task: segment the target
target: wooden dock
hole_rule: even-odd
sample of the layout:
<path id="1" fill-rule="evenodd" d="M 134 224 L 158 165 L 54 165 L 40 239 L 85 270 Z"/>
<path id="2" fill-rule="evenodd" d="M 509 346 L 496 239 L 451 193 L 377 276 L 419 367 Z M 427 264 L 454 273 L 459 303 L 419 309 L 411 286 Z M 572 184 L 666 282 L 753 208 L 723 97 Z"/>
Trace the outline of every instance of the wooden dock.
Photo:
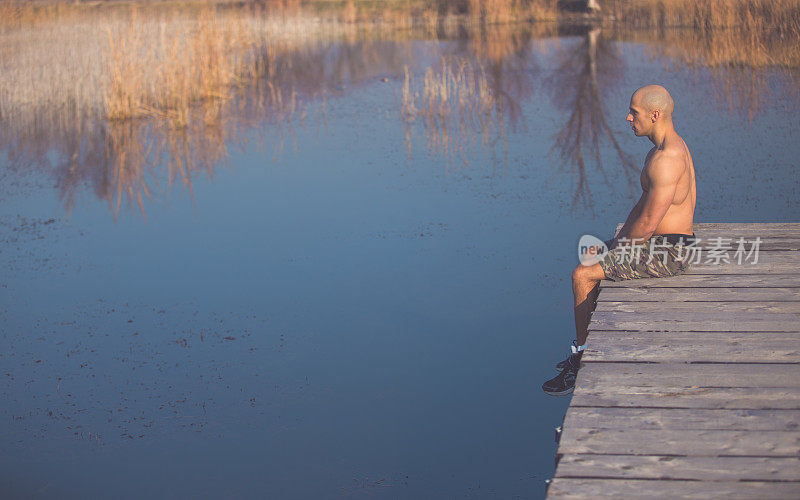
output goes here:
<path id="1" fill-rule="evenodd" d="M 694 224 L 703 251 L 720 246 L 714 237 L 731 238 L 733 250 L 741 236 L 748 242 L 761 238 L 757 263 L 695 264 L 687 274 L 671 278 L 602 282 L 597 305 L 590 322 L 588 345 L 560 437 L 556 473 L 548 489 L 548 498 L 795 498 L 800 497 L 800 223 L 751 223 L 743 224 Z"/>

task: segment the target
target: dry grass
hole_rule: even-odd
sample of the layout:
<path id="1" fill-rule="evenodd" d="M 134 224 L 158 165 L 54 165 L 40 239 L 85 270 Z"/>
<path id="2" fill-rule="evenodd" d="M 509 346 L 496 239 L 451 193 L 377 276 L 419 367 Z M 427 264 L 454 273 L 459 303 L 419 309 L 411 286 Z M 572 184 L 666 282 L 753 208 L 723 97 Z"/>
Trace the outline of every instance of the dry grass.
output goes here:
<path id="1" fill-rule="evenodd" d="M 455 30 L 455 14 L 465 14 L 477 24 L 512 22 L 531 19 L 556 19 L 555 0 L 461 0 L 424 4 L 420 2 L 392 2 L 386 3 L 315 1 L 305 7 L 297 0 L 268 3 L 270 10 L 266 13 L 255 7 L 225 7 L 202 3 L 193 7 L 164 5 L 143 14 L 125 4 L 102 7 L 75 6 L 59 3 L 35 4 L 7 1 L 0 2 L 0 30 L 6 42 L 1 51 L 3 76 L 0 82 L 0 111 L 7 115 L 26 103 L 44 103 L 102 110 L 112 120 L 148 115 L 168 118 L 176 128 L 188 126 L 189 110 L 200 102 L 225 99 L 231 89 L 261 74 L 254 53 L 287 40 L 316 39 L 339 36 L 354 39 L 378 25 L 394 29 L 399 26 L 421 26 L 430 36 Z M 800 67 L 800 51 L 794 50 L 800 37 L 800 0 L 654 0 L 624 1 L 608 0 L 602 6 L 627 23 L 651 26 L 690 25 L 703 28 L 686 40 L 676 39 L 665 48 L 666 55 L 713 66 L 732 65 Z M 509 42 L 482 33 L 473 37 L 496 61 L 505 57 Z M 66 88 L 54 96 L 52 88 Z M 737 30 L 716 28 L 737 26 Z M 61 86 L 65 81 L 80 83 Z"/>
<path id="2" fill-rule="evenodd" d="M 132 5 L 89 6 L 56 4 L 44 5 L 0 1 L 0 70 L 0 111 L 9 116 L 33 105 L 76 106 L 116 120 L 145 116 L 166 117 L 177 127 L 187 127 L 191 108 L 206 102 L 228 99 L 232 91 L 264 76 L 263 55 L 266 51 L 286 51 L 343 38 L 354 30 L 335 18 L 308 17 L 288 3 L 282 3 L 267 12 L 256 5 L 246 7 L 168 4 L 144 10 Z"/>
<path id="3" fill-rule="evenodd" d="M 656 38 L 659 42 L 660 54 L 683 64 L 698 64 L 714 67 L 726 66 L 759 68 L 763 67 L 800 68 L 800 51 L 797 46 L 800 41 L 800 33 L 787 34 L 762 26 L 759 21 L 753 29 L 724 28 L 703 30 L 666 30 L 658 33 Z"/>
<path id="4" fill-rule="evenodd" d="M 557 20 L 557 1 L 549 0 L 469 0 L 468 5 L 469 15 L 478 22 L 492 24 L 517 22 L 521 20 Z"/>
<path id="5" fill-rule="evenodd" d="M 653 27 L 689 27 L 697 29 L 726 28 L 734 27 L 751 32 L 756 32 L 767 28 L 787 35 L 792 34 L 797 35 L 800 24 L 800 0 L 603 0 L 602 4 L 605 11 L 628 26 Z"/>
<path id="6" fill-rule="evenodd" d="M 120 30 L 107 25 L 109 77 L 106 85 L 104 102 L 107 116 L 112 119 L 124 119 L 145 114 L 153 114 L 169 117 L 174 125 L 179 127 L 188 126 L 190 109 L 194 103 L 228 98 L 228 90 L 239 82 L 242 76 L 254 74 L 253 59 L 248 57 L 248 48 L 262 42 L 246 30 L 240 18 L 222 20 L 209 11 L 204 11 L 194 23 L 178 24 L 168 31 L 161 25 L 144 25 L 137 20 L 136 10 L 132 12 L 129 28 Z"/>
<path id="7" fill-rule="evenodd" d="M 375 21 L 413 25 L 419 20 L 423 22 L 432 22 L 454 16 L 462 16 L 473 23 L 482 24 L 511 23 L 533 21 L 555 20 L 558 16 L 557 0 L 436 0 L 432 1 L 418 0 L 385 0 L 381 1 L 363 0 L 318 0 L 305 3 L 306 12 L 331 13 L 346 22 L 371 22 Z"/>
<path id="8" fill-rule="evenodd" d="M 479 22 L 503 22 L 541 17 L 553 17 L 554 2 L 550 0 L 470 0 L 466 3 L 450 2 L 453 8 L 424 8 L 425 17 L 414 17 L 421 3 L 398 3 L 388 10 L 376 10 L 378 4 L 347 1 L 323 17 L 308 14 L 320 11 L 319 3 L 303 9 L 298 1 L 271 2 L 267 11 L 257 5 L 242 7 L 208 4 L 159 4 L 142 12 L 134 5 L 87 6 L 60 3 L 40 4 L 5 0 L 0 2 L 0 34 L 5 42 L 1 51 L 3 77 L 0 82 L 0 109 L 6 114 L 14 113 L 19 107 L 33 102 L 51 105 L 74 103 L 84 109 L 101 110 L 110 119 L 124 119 L 149 115 L 169 118 L 175 127 L 188 126 L 189 109 L 200 102 L 226 98 L 230 89 L 260 75 L 256 53 L 268 46 L 341 38 L 353 41 L 368 32 L 395 30 L 399 27 L 421 27 L 431 35 L 457 30 L 455 14 L 463 7 L 476 15 Z"/>
<path id="9" fill-rule="evenodd" d="M 664 40 L 665 55 L 681 59 L 686 63 L 699 63 L 711 66 L 788 67 L 800 67 L 800 52 L 797 48 L 800 41 L 800 0 L 641 0 L 637 2 L 614 2 L 615 13 L 627 26 L 638 25 L 649 27 L 687 27 L 692 29 L 676 37 L 667 35 Z"/>

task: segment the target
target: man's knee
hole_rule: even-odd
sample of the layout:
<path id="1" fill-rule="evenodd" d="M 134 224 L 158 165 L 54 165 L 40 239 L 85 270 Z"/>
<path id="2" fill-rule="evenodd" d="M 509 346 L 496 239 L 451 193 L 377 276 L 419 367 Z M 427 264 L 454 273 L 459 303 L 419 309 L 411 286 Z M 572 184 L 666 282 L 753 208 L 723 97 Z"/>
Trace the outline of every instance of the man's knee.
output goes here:
<path id="1" fill-rule="evenodd" d="M 598 264 L 591 266 L 578 265 L 573 271 L 572 276 L 573 282 L 596 283 L 603 279 L 604 275 L 602 269 Z"/>

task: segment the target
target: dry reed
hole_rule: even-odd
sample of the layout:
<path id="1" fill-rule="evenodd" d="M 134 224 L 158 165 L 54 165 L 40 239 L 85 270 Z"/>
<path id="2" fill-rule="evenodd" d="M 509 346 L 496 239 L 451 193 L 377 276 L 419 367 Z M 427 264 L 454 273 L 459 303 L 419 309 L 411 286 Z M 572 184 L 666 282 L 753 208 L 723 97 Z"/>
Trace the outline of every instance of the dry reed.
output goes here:
<path id="1" fill-rule="evenodd" d="M 606 12 L 612 15 L 627 26 L 654 27 L 690 27 L 695 29 L 730 28 L 734 27 L 751 32 L 760 31 L 765 28 L 780 33 L 797 36 L 800 25 L 800 0 L 618 0 L 603 0 L 602 5 Z"/>

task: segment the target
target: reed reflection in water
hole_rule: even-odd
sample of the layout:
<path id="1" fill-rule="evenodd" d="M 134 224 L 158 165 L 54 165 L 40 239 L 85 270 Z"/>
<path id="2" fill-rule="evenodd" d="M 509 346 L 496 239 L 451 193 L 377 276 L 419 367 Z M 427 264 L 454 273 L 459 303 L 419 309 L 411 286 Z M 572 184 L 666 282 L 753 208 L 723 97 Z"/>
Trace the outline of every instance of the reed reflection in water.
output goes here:
<path id="1" fill-rule="evenodd" d="M 249 83 L 246 89 L 239 89 L 231 95 L 189 108 L 181 115 L 179 127 L 170 115 L 124 120 L 109 120 L 98 114 L 83 109 L 71 114 L 68 109 L 35 108 L 30 114 L 16 112 L 9 120 L 5 117 L 0 137 L 11 169 L 22 171 L 32 168 L 51 170 L 57 179 L 56 183 L 67 210 L 71 210 L 82 187 L 89 184 L 96 196 L 107 201 L 116 217 L 124 200 L 133 204 L 145 215 L 145 201 L 158 193 L 166 195 L 176 180 L 192 193 L 192 179 L 202 172 L 213 178 L 215 169 L 224 164 L 230 147 L 245 144 L 251 131 L 257 133 L 268 125 L 277 125 L 278 136 L 257 136 L 276 152 L 282 150 L 285 138 L 292 135 L 295 124 L 302 119 L 305 111 L 295 89 L 294 74 L 283 70 L 292 64 L 290 60 L 266 49 L 262 55 L 264 72 Z"/>
<path id="2" fill-rule="evenodd" d="M 761 28 L 756 31 L 720 29 L 698 31 L 686 30 L 662 32 L 648 42 L 651 56 L 664 61 L 669 67 L 682 68 L 688 67 L 699 73 L 710 72 L 715 92 L 714 98 L 730 112 L 739 113 L 752 121 L 761 111 L 770 99 L 786 100 L 796 106 L 800 98 L 800 34 L 783 34 L 777 31 Z M 781 78 L 773 78 L 776 72 Z"/>
<path id="3" fill-rule="evenodd" d="M 463 163 L 468 164 L 469 152 L 479 144 L 476 135 L 480 137 L 480 146 L 493 148 L 497 141 L 502 141 L 504 151 L 508 151 L 504 127 L 504 112 L 503 101 L 498 98 L 498 91 L 491 87 L 483 66 L 475 65 L 466 58 L 443 57 L 437 70 L 429 66 L 420 82 L 415 81 L 412 73 L 406 65 L 402 101 L 402 113 L 405 118 L 406 144 L 411 157 L 411 126 L 418 118 L 424 125 L 428 149 L 442 153 L 447 159 L 455 153 Z"/>
<path id="4" fill-rule="evenodd" d="M 477 26 L 451 34 L 459 43 L 456 49 L 441 57 L 437 63 L 426 68 L 423 75 L 415 76 L 409 68 L 405 68 L 402 93 L 401 110 L 409 158 L 412 154 L 417 122 L 422 124 L 425 143 L 429 151 L 442 155 L 448 168 L 454 165 L 469 166 L 471 158 L 480 150 L 494 156 L 499 147 L 505 166 L 508 161 L 508 147 L 507 128 L 514 130 L 524 122 L 522 103 L 530 98 L 535 91 L 537 78 L 536 59 L 532 44 L 535 40 L 556 34 L 556 25 L 512 26 Z"/>
<path id="5" fill-rule="evenodd" d="M 22 171 L 37 167 L 53 175 L 66 208 L 71 209 L 86 185 L 118 215 L 124 203 L 134 204 L 143 215 L 147 199 L 167 193 L 176 182 L 192 193 L 192 179 L 202 173 L 212 178 L 216 168 L 225 164 L 230 148 L 256 137 L 270 145 L 274 156 L 313 110 L 313 120 L 324 122 L 327 98 L 387 77 L 395 83 L 409 157 L 413 152 L 416 137 L 422 136 L 428 152 L 442 156 L 446 168 L 469 163 L 476 153 L 500 153 L 507 167 L 509 132 L 524 124 L 523 106 L 541 87 L 567 120 L 554 138 L 552 150 L 561 158 L 560 170 L 574 176 L 574 205 L 591 206 L 591 177 L 598 176 L 607 182 L 621 173 L 632 188 L 637 167 L 616 137 L 609 117 L 617 118 L 619 110 L 605 109 L 609 94 L 618 84 L 626 66 L 616 41 L 645 42 L 652 56 L 673 67 L 691 66 L 714 77 L 719 103 L 753 118 L 771 92 L 769 76 L 779 70 L 784 94 L 798 100 L 798 33 L 754 23 L 746 29 L 642 30 L 595 26 L 562 28 L 555 24 L 490 24 L 460 20 L 447 11 L 424 21 L 398 17 L 391 23 L 361 23 L 354 14 L 348 23 L 336 16 L 321 21 L 298 12 L 265 12 L 231 7 L 226 10 L 157 10 L 148 13 L 112 8 L 52 15 L 28 24 L 3 25 L 0 88 L 0 143 L 11 169 Z M 579 37 L 557 45 L 552 70 L 540 67 L 536 41 L 563 35 Z M 611 164 L 600 152 L 612 151 Z M 423 49 L 414 38 L 428 39 Z"/>

